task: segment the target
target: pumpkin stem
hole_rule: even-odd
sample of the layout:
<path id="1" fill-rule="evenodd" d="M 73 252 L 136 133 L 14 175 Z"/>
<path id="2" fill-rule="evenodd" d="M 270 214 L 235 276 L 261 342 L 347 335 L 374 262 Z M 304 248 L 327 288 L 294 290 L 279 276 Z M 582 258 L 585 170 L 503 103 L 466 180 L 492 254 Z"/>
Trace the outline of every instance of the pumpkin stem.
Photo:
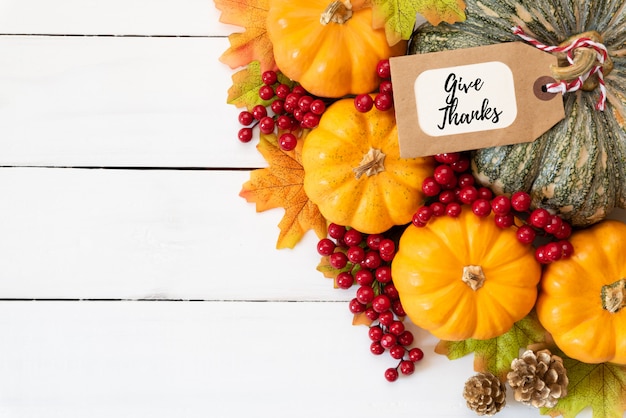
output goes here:
<path id="1" fill-rule="evenodd" d="M 483 270 L 480 265 L 468 265 L 463 267 L 462 281 L 469 286 L 472 290 L 476 291 L 482 287 L 484 283 L 486 278 Z"/>
<path id="2" fill-rule="evenodd" d="M 342 1 L 335 1 L 331 2 L 321 15 L 320 18 L 320 22 L 323 26 L 331 22 L 342 24 L 344 23 L 352 17 L 352 6 L 349 0 Z"/>
<path id="3" fill-rule="evenodd" d="M 611 313 L 615 313 L 622 309 L 626 304 L 626 278 L 623 278 L 611 284 L 602 286 L 601 292 L 602 306 L 604 309 Z"/>
<path id="4" fill-rule="evenodd" d="M 377 174 L 385 170 L 384 164 L 385 154 L 378 149 L 370 148 L 368 152 L 364 155 L 358 167 L 354 168 L 353 171 L 355 174 L 355 178 L 358 179 L 365 173 L 368 177 Z"/>
<path id="5" fill-rule="evenodd" d="M 588 73 L 594 66 L 599 65 L 596 52 L 593 48 L 587 47 L 579 47 L 574 50 L 573 62 L 571 66 L 564 51 L 557 54 L 558 60 L 558 66 L 551 66 L 551 72 L 553 77 L 559 81 L 572 81 Z M 603 43 L 602 37 L 597 31 L 588 31 L 572 37 L 559 45 L 562 46 L 570 45 L 578 39 L 587 38 L 597 43 Z M 585 91 L 591 91 L 599 85 L 599 79 L 597 74 L 593 74 L 584 81 L 581 89 Z M 608 54 L 602 66 L 603 75 L 609 74 L 613 68 L 613 63 Z"/>

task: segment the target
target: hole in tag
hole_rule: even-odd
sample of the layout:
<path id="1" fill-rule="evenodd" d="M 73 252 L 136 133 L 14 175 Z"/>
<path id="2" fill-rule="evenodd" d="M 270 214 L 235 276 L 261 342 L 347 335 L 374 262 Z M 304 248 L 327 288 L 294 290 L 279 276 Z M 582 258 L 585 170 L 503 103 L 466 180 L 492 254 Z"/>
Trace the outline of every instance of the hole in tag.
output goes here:
<path id="1" fill-rule="evenodd" d="M 534 82 L 533 89 L 534 94 L 539 100 L 546 101 L 551 100 L 558 93 L 553 93 L 547 92 L 547 85 L 556 82 L 552 77 L 544 76 L 539 78 Z"/>

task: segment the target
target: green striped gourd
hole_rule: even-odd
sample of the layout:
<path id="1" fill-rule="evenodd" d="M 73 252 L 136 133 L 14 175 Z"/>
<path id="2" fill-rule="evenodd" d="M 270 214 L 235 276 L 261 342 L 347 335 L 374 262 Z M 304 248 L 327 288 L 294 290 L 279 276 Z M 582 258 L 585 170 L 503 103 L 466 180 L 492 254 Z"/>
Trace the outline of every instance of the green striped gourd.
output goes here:
<path id="1" fill-rule="evenodd" d="M 522 40 L 512 33 L 512 26 L 521 26 L 525 32 L 546 45 L 558 45 L 569 38 L 587 31 L 598 32 L 613 64 L 613 70 L 605 69 L 607 99 L 605 111 L 598 111 L 595 107 L 599 97 L 599 89 L 587 86 L 589 91 L 566 93 L 563 97 L 566 117 L 534 142 L 514 145 L 481 149 L 473 152 L 472 168 L 478 181 L 499 193 L 511 193 L 517 190 L 527 191 L 531 194 L 533 207 L 543 207 L 558 212 L 575 226 L 586 226 L 601 220 L 615 207 L 626 208 L 626 3 L 622 0 L 466 0 L 467 21 L 453 25 L 423 26 L 415 33 L 409 46 L 409 53 L 416 54 Z"/>

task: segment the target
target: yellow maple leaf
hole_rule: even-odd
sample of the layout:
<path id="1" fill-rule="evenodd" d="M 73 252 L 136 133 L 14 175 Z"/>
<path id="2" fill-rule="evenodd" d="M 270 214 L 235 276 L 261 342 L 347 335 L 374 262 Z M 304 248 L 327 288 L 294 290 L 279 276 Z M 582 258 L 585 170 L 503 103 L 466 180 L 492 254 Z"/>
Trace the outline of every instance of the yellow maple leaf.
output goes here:
<path id="1" fill-rule="evenodd" d="M 214 0 L 216 8 L 221 11 L 220 22 L 245 28 L 242 33 L 234 33 L 229 36 L 230 46 L 220 57 L 220 61 L 234 69 L 248 64 L 253 61 L 259 61 L 262 71 L 278 69 L 274 60 L 272 43 L 267 35 L 266 23 L 269 6 L 269 0 Z"/>
<path id="2" fill-rule="evenodd" d="M 260 212 L 270 209 L 281 207 L 285 209 L 285 213 L 278 226 L 280 230 L 276 248 L 292 248 L 297 244 L 307 231 L 312 229 L 320 239 L 326 236 L 327 221 L 321 214 L 317 206 L 310 201 L 304 190 L 303 184 L 304 176 L 304 170 L 301 163 L 301 154 L 302 144 L 307 132 L 305 132 L 294 151 L 284 151 L 277 146 L 276 134 L 262 135 L 257 148 L 268 163 L 269 167 L 252 171 L 249 180 L 243 185 L 240 195 L 249 202 L 256 204 L 256 211 Z"/>

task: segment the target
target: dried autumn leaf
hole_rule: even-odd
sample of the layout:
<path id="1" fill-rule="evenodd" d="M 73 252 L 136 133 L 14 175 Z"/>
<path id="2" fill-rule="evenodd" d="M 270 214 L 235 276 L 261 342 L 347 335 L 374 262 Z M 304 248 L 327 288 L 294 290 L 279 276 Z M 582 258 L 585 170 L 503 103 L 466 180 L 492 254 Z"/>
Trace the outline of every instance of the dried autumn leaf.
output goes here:
<path id="1" fill-rule="evenodd" d="M 387 40 L 390 45 L 394 45 L 402 40 L 408 40 L 412 34 L 416 20 L 416 12 L 418 7 L 422 0 L 372 0 L 372 11 L 373 15 L 372 24 L 375 29 L 384 28 Z"/>
<path id="2" fill-rule="evenodd" d="M 461 22 L 466 19 L 465 10 L 466 6 L 463 0 L 412 0 L 416 11 L 422 15 L 429 23 L 435 26 L 442 22 L 450 23 Z"/>
<path id="3" fill-rule="evenodd" d="M 276 248 L 293 248 L 300 240 L 308 230 L 314 230 L 318 237 L 322 238 L 326 236 L 326 221 L 319 211 L 316 205 L 309 200 L 303 188 L 304 170 L 301 163 L 301 151 L 303 138 L 299 140 L 296 149 L 292 151 L 283 151 L 276 144 L 276 135 L 262 135 L 257 148 L 268 163 L 269 167 L 252 171 L 249 180 L 243 185 L 240 195 L 249 202 L 256 204 L 256 211 L 260 212 L 270 209 L 281 207 L 285 209 L 285 213 L 278 226 L 280 230 Z"/>
<path id="4" fill-rule="evenodd" d="M 233 74 L 232 78 L 233 84 L 228 90 L 227 103 L 240 108 L 245 106 L 249 111 L 256 105 L 260 104 L 267 107 L 271 102 L 271 100 L 264 100 L 259 97 L 259 89 L 263 84 L 261 67 L 259 61 L 253 61 L 245 68 Z M 283 75 L 282 73 L 277 72 L 278 82 L 288 85 L 290 88 L 294 86 L 294 82 Z"/>
<path id="5" fill-rule="evenodd" d="M 273 48 L 266 31 L 266 21 L 269 8 L 269 0 L 214 0 L 216 8 L 221 11 L 220 22 L 245 28 L 243 33 L 234 33 L 229 36 L 230 48 L 226 50 L 219 60 L 233 68 L 245 66 L 254 60 L 259 61 L 262 71 L 277 69 L 273 54 Z"/>
<path id="6" fill-rule="evenodd" d="M 555 353 L 562 357 L 569 381 L 567 396 L 559 400 L 556 406 L 552 408 L 541 408 L 541 413 L 556 417 L 561 415 L 565 418 L 575 418 L 585 407 L 592 407 L 592 418 L 621 418 L 626 410 L 626 367 L 610 363 L 592 364 L 583 363 L 577 360 L 572 359 L 560 352 Z"/>
<path id="7" fill-rule="evenodd" d="M 436 353 L 445 355 L 452 360 L 463 357 L 470 353 L 474 352 L 474 369 L 478 372 L 490 372 L 504 381 L 507 373 L 510 369 L 511 362 L 518 357 L 520 348 L 525 348 L 530 345 L 545 342 L 547 338 L 547 333 L 539 323 L 535 315 L 531 313 L 521 320 L 515 323 L 511 330 L 501 336 L 486 340 L 469 339 L 461 341 L 440 341 L 435 348 Z"/>

